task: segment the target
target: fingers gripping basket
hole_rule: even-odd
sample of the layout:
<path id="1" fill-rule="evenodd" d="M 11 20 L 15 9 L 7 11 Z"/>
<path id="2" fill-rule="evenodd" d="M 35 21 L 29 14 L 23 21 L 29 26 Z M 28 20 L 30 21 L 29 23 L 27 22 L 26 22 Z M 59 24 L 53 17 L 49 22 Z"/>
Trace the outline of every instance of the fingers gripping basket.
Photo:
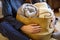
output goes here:
<path id="1" fill-rule="evenodd" d="M 31 34 L 26 33 L 29 37 L 35 40 L 49 40 L 51 36 L 51 34 L 53 31 L 53 27 L 50 27 L 52 15 L 50 11 L 48 10 L 46 5 L 44 4 L 46 3 L 38 3 L 34 4 L 24 4 L 18 9 L 16 18 L 17 20 L 22 22 L 23 23 L 27 25 L 30 24 L 37 24 L 41 26 L 42 28 L 42 29 L 39 33 Z M 44 8 L 43 8 L 44 5 L 46 7 Z M 47 9 L 44 11 L 42 10 Z M 40 8 L 41 8 L 41 9 L 40 10 Z M 47 14 L 48 14 L 48 15 L 47 16 Z M 24 33 L 25 33 L 25 32 L 24 31 Z M 42 5 L 43 5 L 43 6 L 42 6 Z"/>

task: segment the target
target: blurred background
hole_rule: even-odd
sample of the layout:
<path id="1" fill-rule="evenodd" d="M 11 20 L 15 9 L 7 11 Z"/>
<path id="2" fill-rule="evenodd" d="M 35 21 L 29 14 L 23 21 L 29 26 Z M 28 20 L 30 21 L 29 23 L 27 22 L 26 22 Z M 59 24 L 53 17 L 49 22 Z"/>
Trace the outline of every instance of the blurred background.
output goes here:
<path id="1" fill-rule="evenodd" d="M 45 2 L 47 2 L 50 7 L 51 7 L 54 12 L 55 15 L 57 19 L 56 18 L 57 21 L 55 26 L 58 31 L 60 30 L 60 0 L 45 0 Z M 2 21 L 4 16 L 2 14 L 2 2 L 0 0 L 0 23 Z M 0 40 L 8 40 L 5 36 L 4 38 L 0 32 L 0 34 Z M 53 39 L 52 38 L 52 40 L 53 40 Z"/>

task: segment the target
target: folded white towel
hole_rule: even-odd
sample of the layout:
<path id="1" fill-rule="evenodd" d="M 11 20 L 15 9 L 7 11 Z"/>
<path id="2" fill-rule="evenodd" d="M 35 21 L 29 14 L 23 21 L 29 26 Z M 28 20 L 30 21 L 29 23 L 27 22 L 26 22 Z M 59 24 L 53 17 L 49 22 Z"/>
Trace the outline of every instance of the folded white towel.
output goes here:
<path id="1" fill-rule="evenodd" d="M 26 17 L 33 17 L 37 16 L 37 12 L 38 10 L 34 5 L 27 3 L 24 4 L 20 7 L 18 11 L 21 11 L 20 14 Z"/>

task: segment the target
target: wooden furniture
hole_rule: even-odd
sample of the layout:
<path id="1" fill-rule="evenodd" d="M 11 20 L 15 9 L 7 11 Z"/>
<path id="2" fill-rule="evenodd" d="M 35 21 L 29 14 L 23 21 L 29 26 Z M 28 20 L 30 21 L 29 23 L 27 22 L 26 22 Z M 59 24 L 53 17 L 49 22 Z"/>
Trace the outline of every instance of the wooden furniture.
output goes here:
<path id="1" fill-rule="evenodd" d="M 49 5 L 50 5 L 52 9 L 56 9 L 60 8 L 60 0 L 46 0 Z"/>

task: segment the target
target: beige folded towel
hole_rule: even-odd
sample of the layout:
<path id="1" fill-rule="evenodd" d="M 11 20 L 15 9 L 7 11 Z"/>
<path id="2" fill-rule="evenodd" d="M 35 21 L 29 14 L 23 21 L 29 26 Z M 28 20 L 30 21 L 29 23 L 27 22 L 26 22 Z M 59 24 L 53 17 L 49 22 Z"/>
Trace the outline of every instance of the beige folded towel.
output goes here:
<path id="1" fill-rule="evenodd" d="M 22 15 L 29 18 L 30 17 L 34 17 L 38 16 L 37 13 L 38 9 L 33 5 L 28 3 L 26 3 L 22 5 L 19 9 L 17 13 L 20 15 Z"/>

